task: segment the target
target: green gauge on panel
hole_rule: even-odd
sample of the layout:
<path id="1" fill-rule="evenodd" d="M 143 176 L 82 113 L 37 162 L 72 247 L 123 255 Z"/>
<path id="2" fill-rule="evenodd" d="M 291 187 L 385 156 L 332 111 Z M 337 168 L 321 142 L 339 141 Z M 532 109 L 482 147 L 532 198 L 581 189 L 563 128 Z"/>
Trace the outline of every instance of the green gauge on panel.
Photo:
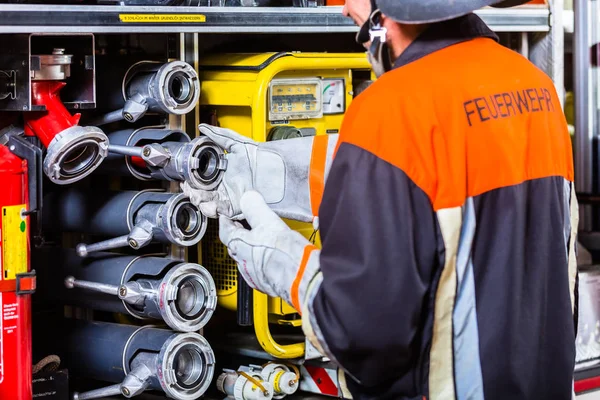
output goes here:
<path id="1" fill-rule="evenodd" d="M 316 78 L 308 78 L 306 79 L 276 79 L 270 82 L 269 89 L 269 120 L 273 121 L 278 120 L 287 120 L 302 119 L 319 118 L 323 116 L 322 101 L 322 83 L 320 79 Z"/>

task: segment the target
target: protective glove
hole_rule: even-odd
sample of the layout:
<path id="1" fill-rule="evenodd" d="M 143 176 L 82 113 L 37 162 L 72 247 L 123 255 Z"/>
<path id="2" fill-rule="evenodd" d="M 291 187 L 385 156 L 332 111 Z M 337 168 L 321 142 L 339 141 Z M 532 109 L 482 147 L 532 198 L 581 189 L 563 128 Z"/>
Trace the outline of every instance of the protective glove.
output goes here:
<path id="1" fill-rule="evenodd" d="M 280 297 L 301 312 L 300 300 L 304 300 L 309 281 L 317 272 L 319 268 L 319 250 L 298 232 L 292 230 L 273 212 L 259 193 L 255 191 L 249 191 L 242 196 L 240 203 L 241 210 L 251 228 L 247 230 L 238 222 L 229 219 L 222 214 L 219 219 L 220 223 L 219 233 L 221 241 L 227 246 L 229 254 L 237 263 L 239 271 L 250 287 L 274 297 Z"/>
<path id="2" fill-rule="evenodd" d="M 325 180 L 329 169 L 337 141 L 338 135 L 298 138 L 260 143 L 254 141 L 229 129 L 222 128 L 200 123 L 200 132 L 226 151 L 227 168 L 219 185 L 216 189 L 209 191 L 194 189 L 185 182 L 181 186 L 183 191 L 205 216 L 212 218 L 223 215 L 236 220 L 243 219 L 240 204 L 240 197 L 249 190 L 255 190 L 262 194 L 267 204 L 281 217 L 310 223 L 316 215 Z"/>
<path id="3" fill-rule="evenodd" d="M 200 211 L 208 217 L 216 218 L 220 215 L 225 215 L 231 218 L 239 219 L 241 216 L 239 202 L 241 195 L 245 192 L 253 188 L 253 169 L 256 169 L 257 143 L 231 130 L 212 126 L 205 124 L 199 124 L 200 133 L 207 136 L 216 144 L 226 151 L 227 167 L 222 180 L 217 188 L 209 191 L 194 189 L 186 181 L 181 185 L 182 191 L 189 197 L 191 202 L 199 207 Z M 274 159 L 273 163 L 282 162 Z"/>

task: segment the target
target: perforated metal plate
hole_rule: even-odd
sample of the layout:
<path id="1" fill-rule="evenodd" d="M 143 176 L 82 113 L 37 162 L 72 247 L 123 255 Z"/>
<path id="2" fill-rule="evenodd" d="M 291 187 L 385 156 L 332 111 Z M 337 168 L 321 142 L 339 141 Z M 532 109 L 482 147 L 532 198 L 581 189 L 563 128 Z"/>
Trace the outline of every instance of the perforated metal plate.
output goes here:
<path id="1" fill-rule="evenodd" d="M 227 295 L 237 290 L 237 267 L 235 261 L 227 254 L 227 249 L 220 241 L 218 235 L 218 220 L 214 219 L 208 219 L 207 231 L 202 241 L 203 266 L 209 270 L 213 277 L 218 291 L 218 295 Z"/>

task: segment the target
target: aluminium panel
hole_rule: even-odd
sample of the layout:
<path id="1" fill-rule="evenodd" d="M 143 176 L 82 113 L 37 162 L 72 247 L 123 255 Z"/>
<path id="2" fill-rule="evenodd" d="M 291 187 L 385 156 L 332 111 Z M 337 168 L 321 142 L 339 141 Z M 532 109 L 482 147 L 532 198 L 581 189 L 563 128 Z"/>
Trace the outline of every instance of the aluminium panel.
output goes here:
<path id="1" fill-rule="evenodd" d="M 328 32 L 354 32 L 358 29 L 350 19 L 342 15 L 340 7 L 294 8 L 285 7 L 277 8 L 267 7 L 261 8 L 239 7 L 174 7 L 112 6 L 79 6 L 4 4 L 0 6 L 0 33 L 60 33 L 75 32 L 98 33 L 180 33 L 187 32 L 210 33 L 295 33 Z M 523 7 L 512 9 L 484 9 L 477 12 L 491 28 L 498 32 L 545 32 L 550 30 L 549 9 L 542 7 Z"/>

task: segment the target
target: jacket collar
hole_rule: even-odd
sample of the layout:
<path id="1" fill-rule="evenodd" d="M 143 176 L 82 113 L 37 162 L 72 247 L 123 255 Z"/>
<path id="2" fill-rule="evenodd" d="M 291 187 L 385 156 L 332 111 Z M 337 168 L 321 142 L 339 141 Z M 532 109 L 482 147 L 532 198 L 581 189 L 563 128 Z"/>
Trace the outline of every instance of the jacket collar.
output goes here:
<path id="1" fill-rule="evenodd" d="M 499 38 L 483 21 L 480 17 L 472 13 L 467 15 L 454 19 L 433 24 L 411 43 L 394 63 L 393 69 L 401 67 L 437 51 L 456 44 L 477 38 L 483 37 L 492 39 L 498 42 Z"/>

